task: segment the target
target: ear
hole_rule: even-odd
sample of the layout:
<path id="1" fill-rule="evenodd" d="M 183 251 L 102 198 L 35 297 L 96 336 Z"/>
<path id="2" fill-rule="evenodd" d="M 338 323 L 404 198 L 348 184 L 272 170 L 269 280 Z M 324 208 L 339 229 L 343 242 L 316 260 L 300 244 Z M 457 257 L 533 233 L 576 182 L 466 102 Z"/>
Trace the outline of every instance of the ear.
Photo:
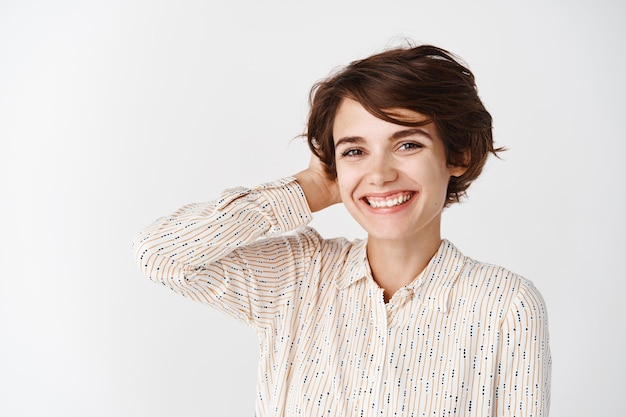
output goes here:
<path id="1" fill-rule="evenodd" d="M 448 164 L 448 168 L 450 175 L 454 177 L 458 177 L 464 174 L 468 170 L 471 157 L 470 155 L 470 151 L 467 149 L 462 152 L 457 154 L 456 154 L 452 161 Z"/>

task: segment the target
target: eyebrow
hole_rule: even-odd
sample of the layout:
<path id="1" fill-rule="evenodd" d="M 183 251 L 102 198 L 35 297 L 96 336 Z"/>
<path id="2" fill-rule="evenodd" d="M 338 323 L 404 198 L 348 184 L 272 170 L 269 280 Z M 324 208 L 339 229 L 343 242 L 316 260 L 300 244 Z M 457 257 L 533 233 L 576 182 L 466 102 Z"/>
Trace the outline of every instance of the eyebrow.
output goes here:
<path id="1" fill-rule="evenodd" d="M 409 128 L 411 129 L 406 129 L 395 132 L 389 138 L 390 141 L 404 138 L 412 136 L 417 135 L 424 137 L 430 140 L 433 140 L 432 136 L 426 131 L 420 128 Z M 339 147 L 340 145 L 349 144 L 361 143 L 365 141 L 364 137 L 358 136 L 347 136 L 338 140 L 335 144 L 335 148 Z"/>

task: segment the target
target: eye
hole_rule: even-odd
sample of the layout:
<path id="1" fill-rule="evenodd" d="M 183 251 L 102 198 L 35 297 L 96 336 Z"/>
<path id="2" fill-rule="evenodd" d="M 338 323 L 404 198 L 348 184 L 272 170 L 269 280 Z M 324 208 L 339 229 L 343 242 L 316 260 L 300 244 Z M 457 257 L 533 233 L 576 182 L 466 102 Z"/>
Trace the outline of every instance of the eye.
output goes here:
<path id="1" fill-rule="evenodd" d="M 398 148 L 399 150 L 404 151 L 416 150 L 424 147 L 423 146 L 422 144 L 418 142 L 403 142 Z"/>
<path id="2" fill-rule="evenodd" d="M 342 158 L 343 157 L 350 157 L 359 156 L 363 154 L 362 150 L 361 150 L 357 148 L 351 148 L 341 153 Z"/>

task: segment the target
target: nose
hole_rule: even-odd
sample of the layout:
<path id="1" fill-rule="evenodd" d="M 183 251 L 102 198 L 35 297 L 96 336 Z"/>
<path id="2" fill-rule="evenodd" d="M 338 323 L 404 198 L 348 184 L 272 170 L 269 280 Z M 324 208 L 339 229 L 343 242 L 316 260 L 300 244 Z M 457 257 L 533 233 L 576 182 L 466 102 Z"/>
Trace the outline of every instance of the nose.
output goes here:
<path id="1" fill-rule="evenodd" d="M 393 159 L 390 155 L 384 154 L 379 155 L 372 155 L 366 170 L 368 170 L 367 175 L 368 182 L 372 185 L 383 185 L 386 183 L 391 182 L 396 180 L 398 175 Z"/>

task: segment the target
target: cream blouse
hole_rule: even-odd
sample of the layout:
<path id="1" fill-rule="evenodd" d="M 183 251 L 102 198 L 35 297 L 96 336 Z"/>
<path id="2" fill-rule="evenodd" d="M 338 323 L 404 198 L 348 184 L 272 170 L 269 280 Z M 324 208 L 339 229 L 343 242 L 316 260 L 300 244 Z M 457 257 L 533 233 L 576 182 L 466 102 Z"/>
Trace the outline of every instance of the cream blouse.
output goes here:
<path id="1" fill-rule="evenodd" d="M 150 278 L 191 299 L 206 303 L 248 323 L 260 339 L 257 416 L 526 416 L 548 416 L 550 396 L 550 357 L 546 309 L 542 298 L 531 282 L 501 267 L 479 262 L 465 256 L 445 239 L 424 271 L 409 285 L 397 291 L 388 303 L 384 302 L 382 290 L 373 280 L 367 261 L 365 240 L 323 239 L 314 229 L 305 227 L 312 217 L 302 190 L 293 178 L 286 178 L 251 189 L 237 188 L 225 191 L 217 202 L 186 205 L 171 215 L 158 220 L 138 235 L 133 246 L 141 270 Z"/>

